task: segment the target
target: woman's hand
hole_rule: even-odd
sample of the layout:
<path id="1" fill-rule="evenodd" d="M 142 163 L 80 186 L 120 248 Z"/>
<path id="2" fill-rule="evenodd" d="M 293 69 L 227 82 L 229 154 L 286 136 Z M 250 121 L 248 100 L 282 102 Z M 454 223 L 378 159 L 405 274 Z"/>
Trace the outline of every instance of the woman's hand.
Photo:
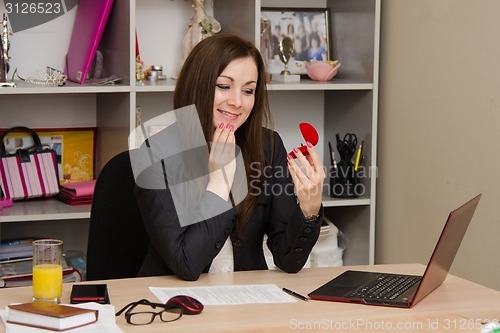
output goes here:
<path id="1" fill-rule="evenodd" d="M 324 180 L 326 176 L 323 166 L 314 148 L 311 143 L 307 142 L 307 149 L 310 155 L 304 156 L 297 147 L 294 150 L 295 155 L 303 168 L 301 168 L 291 155 L 287 155 L 288 163 L 288 167 L 295 186 L 297 197 L 299 201 L 300 207 L 304 216 L 310 216 L 318 214 L 322 201 L 322 193 Z"/>
<path id="2" fill-rule="evenodd" d="M 210 179 L 206 189 L 218 195 L 222 198 L 227 201 L 229 197 L 229 193 L 234 179 L 236 169 L 235 150 L 236 141 L 234 133 L 234 125 L 221 123 L 215 130 L 211 144 L 211 148 L 209 156 L 209 165 Z"/>

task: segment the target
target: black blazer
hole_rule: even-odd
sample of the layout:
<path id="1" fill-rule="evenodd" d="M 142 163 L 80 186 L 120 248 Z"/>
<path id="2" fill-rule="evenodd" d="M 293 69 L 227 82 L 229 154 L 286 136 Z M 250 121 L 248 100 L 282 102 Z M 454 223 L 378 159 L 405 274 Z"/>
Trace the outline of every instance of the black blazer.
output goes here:
<path id="1" fill-rule="evenodd" d="M 271 161 L 265 173 L 266 185 L 259 196 L 255 211 L 238 236 L 235 231 L 234 222 L 237 217 L 237 212 L 230 204 L 211 192 L 206 191 L 199 205 L 199 211 L 205 212 L 214 206 L 227 205 L 227 211 L 217 216 L 181 228 L 176 212 L 170 190 L 151 190 L 135 186 L 136 197 L 141 210 L 144 223 L 150 239 L 150 245 L 141 269 L 138 276 L 168 275 L 172 273 L 185 280 L 197 280 L 201 273 L 208 272 L 212 261 L 220 251 L 229 235 L 233 249 L 235 271 L 268 269 L 263 252 L 263 238 L 265 233 L 268 237 L 267 244 L 273 256 L 275 265 L 282 270 L 291 273 L 297 272 L 302 268 L 318 238 L 323 217 L 323 206 L 320 212 L 320 219 L 314 223 L 306 223 L 297 203 L 292 180 L 287 167 L 287 154 L 282 141 L 277 133 L 268 131 L 267 135 L 272 134 L 273 140 L 264 141 L 269 144 L 265 148 L 266 159 Z"/>

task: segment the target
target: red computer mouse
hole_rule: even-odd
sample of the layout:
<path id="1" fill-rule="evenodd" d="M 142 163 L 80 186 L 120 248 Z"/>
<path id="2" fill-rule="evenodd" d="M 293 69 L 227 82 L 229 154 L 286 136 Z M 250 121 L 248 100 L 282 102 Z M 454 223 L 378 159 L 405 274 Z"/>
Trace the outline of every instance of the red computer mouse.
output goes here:
<path id="1" fill-rule="evenodd" d="M 177 295 L 170 298 L 165 304 L 174 307 L 179 307 L 183 309 L 183 314 L 188 315 L 192 315 L 201 313 L 204 308 L 203 304 L 199 301 L 191 296 L 183 295 Z"/>
<path id="2" fill-rule="evenodd" d="M 318 143 L 319 139 L 319 135 L 316 129 L 311 124 L 303 122 L 305 123 L 299 123 L 299 128 L 302 134 L 302 135 L 306 142 L 309 142 L 314 146 Z M 298 148 L 302 153 L 305 156 L 309 154 L 308 150 L 306 145 L 301 144 Z M 295 154 L 292 150 L 289 154 L 294 158 L 296 158 Z"/>

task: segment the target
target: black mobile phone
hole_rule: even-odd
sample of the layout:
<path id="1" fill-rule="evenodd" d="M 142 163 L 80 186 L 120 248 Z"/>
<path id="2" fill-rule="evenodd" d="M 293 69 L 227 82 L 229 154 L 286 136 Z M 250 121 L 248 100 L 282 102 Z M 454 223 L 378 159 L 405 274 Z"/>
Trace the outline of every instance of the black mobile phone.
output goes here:
<path id="1" fill-rule="evenodd" d="M 76 304 L 88 302 L 96 302 L 102 304 L 110 304 L 110 301 L 106 284 L 75 284 L 72 288 L 70 299 L 70 304 Z"/>

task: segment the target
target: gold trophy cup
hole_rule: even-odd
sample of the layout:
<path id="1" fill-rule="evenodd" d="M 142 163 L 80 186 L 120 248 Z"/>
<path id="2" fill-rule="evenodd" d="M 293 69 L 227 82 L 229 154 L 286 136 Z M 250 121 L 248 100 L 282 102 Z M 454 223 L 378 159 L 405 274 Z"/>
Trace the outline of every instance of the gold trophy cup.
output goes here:
<path id="1" fill-rule="evenodd" d="M 278 75 L 273 76 L 274 80 L 285 82 L 296 82 L 300 81 L 300 75 L 292 75 L 288 68 L 288 64 L 292 56 L 294 49 L 294 43 L 292 39 L 286 36 L 279 44 L 279 48 L 278 53 L 279 59 L 283 62 L 285 66 L 283 71 Z"/>
<path id="2" fill-rule="evenodd" d="M 281 75 L 291 75 L 290 71 L 288 69 L 288 63 L 293 53 L 294 47 L 293 41 L 289 37 L 285 37 L 279 44 L 279 52 L 278 50 L 279 59 L 283 62 L 285 66 L 284 70 L 279 74 Z"/>

